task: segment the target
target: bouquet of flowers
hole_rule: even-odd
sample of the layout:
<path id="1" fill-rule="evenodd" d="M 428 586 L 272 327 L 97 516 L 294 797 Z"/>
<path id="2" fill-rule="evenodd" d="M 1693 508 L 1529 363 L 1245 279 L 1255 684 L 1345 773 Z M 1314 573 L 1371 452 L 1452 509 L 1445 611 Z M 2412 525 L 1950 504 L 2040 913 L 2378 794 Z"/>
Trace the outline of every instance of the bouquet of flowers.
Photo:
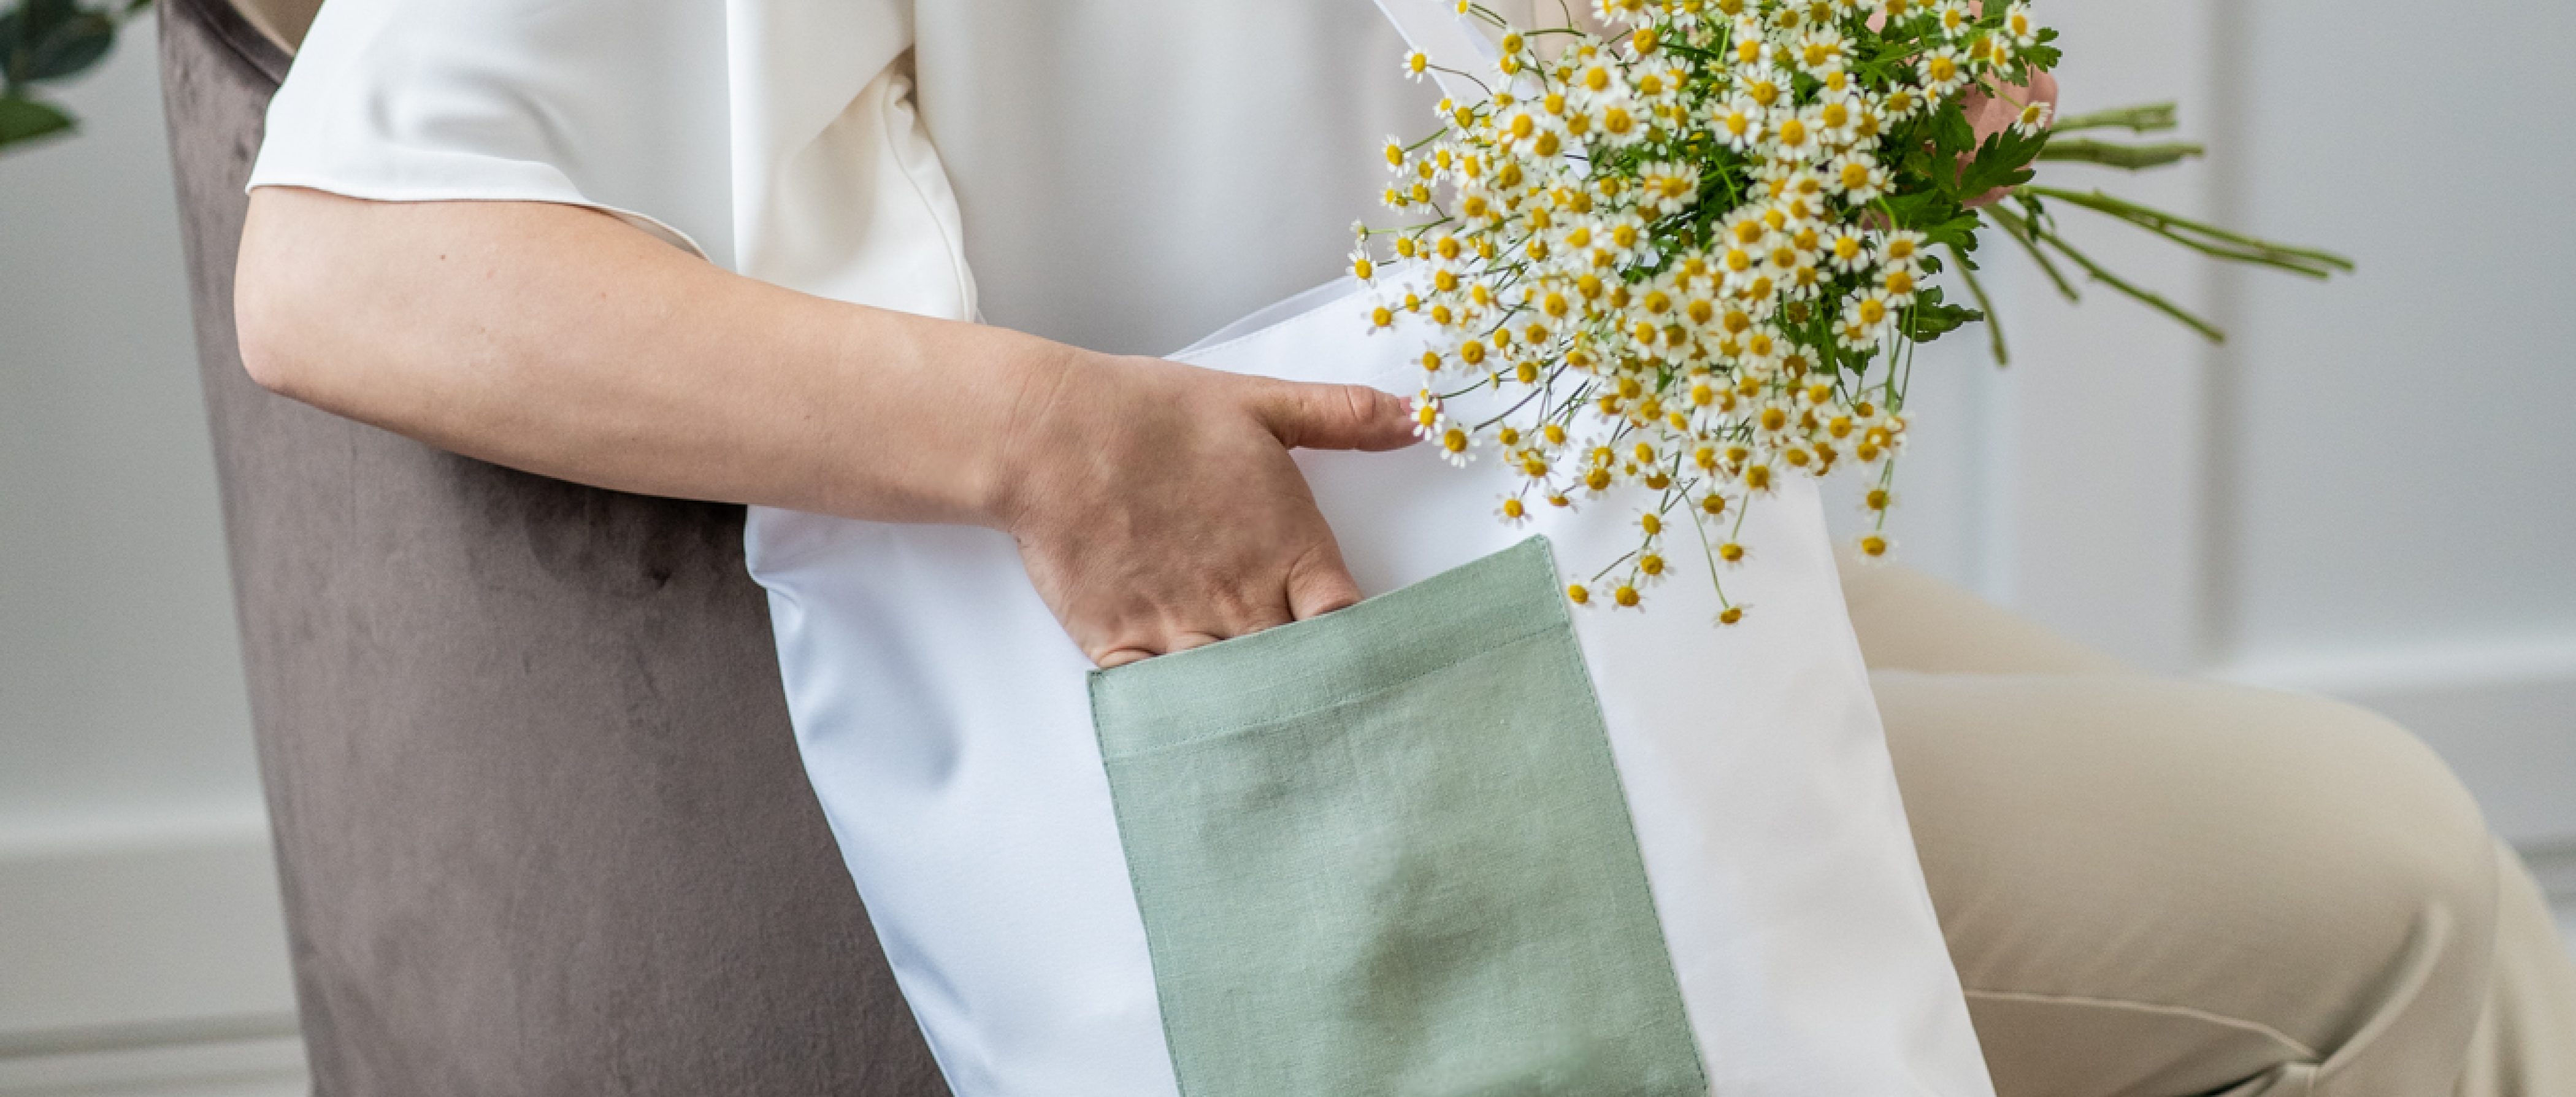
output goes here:
<path id="1" fill-rule="evenodd" d="M 1384 329 L 1406 316 L 1429 321 L 1418 429 L 1459 465 L 1490 450 L 1515 476 L 1497 511 L 1506 522 L 1624 490 L 1643 497 L 1636 548 L 1565 592 L 1574 603 L 1635 607 L 1672 568 L 1675 537 L 1704 557 L 1730 625 L 1745 609 L 1725 599 L 1722 571 L 1749 556 L 1738 537 L 1747 508 L 1787 477 L 1867 469 L 1863 505 L 1878 516 L 1858 551 L 1884 557 L 1896 459 L 1906 446 L 1905 394 L 1915 347 L 1984 320 L 1998 361 L 2007 353 L 1972 261 L 1986 228 L 2014 242 L 2072 299 L 2068 265 L 2216 339 L 2218 328 L 2105 269 L 2057 234 L 2052 203 L 2109 215 L 2211 255 L 2323 278 L 2352 265 L 2326 252 L 2269 243 L 2109 196 L 2030 185 L 2036 161 L 2063 160 L 2145 169 L 2199 154 L 2198 145 L 2124 143 L 2067 135 L 2116 128 L 2144 134 L 2175 125 L 2170 104 L 2061 119 L 2033 88 L 2060 61 L 2054 35 L 2023 3 L 1985 7 L 1969 0 L 1595 0 L 1591 24 L 1521 29 L 1464 0 L 1459 11 L 1492 24 L 1501 43 L 1489 73 L 1459 73 L 1485 90 L 1479 101 L 1440 103 L 1441 130 L 1414 144 L 1389 139 L 1387 205 L 1413 222 L 1393 229 L 1359 226 L 1353 273 L 1382 290 L 1369 321 Z M 1974 304 L 1951 300 L 1932 280 L 1950 269 Z M 1403 62 L 1417 79 L 1437 68 L 1418 51 Z"/>

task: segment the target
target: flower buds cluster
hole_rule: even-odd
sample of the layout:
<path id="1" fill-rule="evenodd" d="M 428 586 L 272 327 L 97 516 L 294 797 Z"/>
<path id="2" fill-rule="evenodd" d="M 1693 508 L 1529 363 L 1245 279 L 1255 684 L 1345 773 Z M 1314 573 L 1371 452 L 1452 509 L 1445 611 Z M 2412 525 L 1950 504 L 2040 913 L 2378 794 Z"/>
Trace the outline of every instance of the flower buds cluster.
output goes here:
<path id="1" fill-rule="evenodd" d="M 1382 290 L 1371 319 L 1384 328 L 1407 316 L 1427 321 L 1420 427 L 1455 462 L 1491 455 L 1516 475 L 1499 511 L 1506 521 L 1618 492 L 1644 493 L 1638 548 L 1568 593 L 1579 603 L 1635 606 L 1668 569 L 1665 541 L 1676 533 L 1709 558 L 1711 576 L 1747 557 L 1737 538 L 1747 506 L 1788 478 L 1863 466 L 1879 474 L 1871 499 L 1883 517 L 1888 476 L 1905 440 L 1901 360 L 1908 346 L 1960 322 L 1928 282 L 1941 268 L 1933 249 L 1958 243 L 1957 157 L 1931 155 L 1940 127 L 1959 125 L 1959 97 L 2027 73 L 2045 40 L 2021 4 L 1994 11 L 1902 0 L 1597 0 L 1595 29 L 1505 30 L 1484 100 L 1441 103 L 1442 132 L 1415 145 L 1389 140 L 1387 205 L 1411 224 L 1362 231 L 1353 271 Z M 1469 422 L 1450 408 L 1480 389 L 1501 412 Z M 1415 53 L 1405 68 L 1420 77 L 1433 65 Z"/>

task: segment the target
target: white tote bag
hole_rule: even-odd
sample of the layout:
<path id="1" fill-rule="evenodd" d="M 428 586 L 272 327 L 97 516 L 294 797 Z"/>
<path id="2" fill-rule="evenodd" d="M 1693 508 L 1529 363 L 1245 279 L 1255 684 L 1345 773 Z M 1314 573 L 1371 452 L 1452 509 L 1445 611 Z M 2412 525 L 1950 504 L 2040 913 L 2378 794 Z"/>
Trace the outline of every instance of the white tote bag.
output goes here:
<path id="1" fill-rule="evenodd" d="M 1229 1008 L 1206 987 L 1247 973 L 1167 970 L 1177 950 L 1151 937 L 1122 831 L 1138 808 L 1113 794 L 1092 704 L 1091 668 L 1038 599 L 1007 536 L 985 529 L 882 525 L 763 510 L 753 522 L 749 559 L 771 597 L 790 705 L 807 768 L 900 981 L 951 1083 L 962 1096 L 1245 1092 L 1188 1076 L 1240 1067 L 1208 1056 L 1297 1066 L 1300 1042 L 1346 1057 L 1350 1035 L 1303 1012 L 1283 1015 L 1325 1035 L 1234 1017 L 1236 1041 L 1174 1046 L 1204 1018 L 1166 1015 L 1178 987 L 1196 1010 Z M 1796 478 L 1754 507 L 1742 537 L 1760 556 L 1728 584 L 1761 611 L 1742 626 L 1718 629 L 1708 588 L 1677 580 L 1658 590 L 1650 612 L 1587 610 L 1570 614 L 1699 1073 L 1696 1091 L 1735 1096 L 1985 1095 L 1992 1092 L 1918 867 L 1813 484 Z M 1632 532 L 1609 514 L 1551 512 L 1511 529 L 1492 514 L 1506 475 L 1491 463 L 1461 471 L 1421 450 L 1389 454 L 1299 453 L 1296 458 L 1365 593 L 1404 592 L 1541 536 L 1569 563 L 1615 558 Z M 1419 336 L 1366 332 L 1364 294 L 1345 282 L 1282 303 L 1175 357 L 1210 369 L 1406 392 L 1418 379 Z M 1536 1067 L 1476 1091 L 1566 1094 L 1670 1091 Z M 1224 911 L 1204 878 L 1175 914 L 1165 902 L 1155 934 L 1187 937 L 1192 901 Z M 1321 935 L 1377 912 L 1324 909 L 1299 924 Z M 1391 1006 L 1349 994 L 1337 1023 Z M 1258 891 L 1266 866 L 1246 864 L 1234 879 Z M 1259 635 L 1136 667 L 1224 652 Z M 1415 1092 L 1392 1079 L 1354 1092 Z M 1456 1049 L 1416 1043 L 1410 1053 L 1434 1058 Z"/>

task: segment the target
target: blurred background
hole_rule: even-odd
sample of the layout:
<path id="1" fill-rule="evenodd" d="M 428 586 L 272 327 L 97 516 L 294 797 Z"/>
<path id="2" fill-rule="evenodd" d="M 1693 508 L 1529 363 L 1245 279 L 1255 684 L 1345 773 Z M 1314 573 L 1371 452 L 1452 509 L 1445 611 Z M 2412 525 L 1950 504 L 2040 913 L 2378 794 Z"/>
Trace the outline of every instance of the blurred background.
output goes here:
<path id="1" fill-rule="evenodd" d="M 2576 312 L 2558 279 L 2576 248 L 2576 159 L 2555 111 L 2576 97 L 2576 70 L 2553 52 L 2576 37 L 2576 6 L 2540 0 L 2460 0 L 2437 13 L 2387 0 L 2041 0 L 2040 15 L 2065 33 L 2068 111 L 2177 98 L 2210 160 L 2142 177 L 2052 164 L 2057 186 L 2098 186 L 2268 236 L 2334 248 L 2360 260 L 2360 275 L 2328 286 L 2214 266 L 2069 209 L 2067 233 L 2119 269 L 2218 319 L 2235 337 L 2219 349 L 2107 292 L 2073 309 L 2000 245 L 1987 267 L 2015 357 L 1996 371 L 1973 331 L 1929 353 L 1916 381 L 1918 444 L 1902 473 L 1900 557 L 2148 667 L 2344 696 L 2396 716 L 2444 752 L 2561 901 L 2562 924 L 2576 937 L 2576 564 Z M 58 96 L 84 122 L 81 136 L 0 153 L 0 1095 L 301 1093 L 302 1066 L 235 639 L 148 16 L 105 63 Z"/>

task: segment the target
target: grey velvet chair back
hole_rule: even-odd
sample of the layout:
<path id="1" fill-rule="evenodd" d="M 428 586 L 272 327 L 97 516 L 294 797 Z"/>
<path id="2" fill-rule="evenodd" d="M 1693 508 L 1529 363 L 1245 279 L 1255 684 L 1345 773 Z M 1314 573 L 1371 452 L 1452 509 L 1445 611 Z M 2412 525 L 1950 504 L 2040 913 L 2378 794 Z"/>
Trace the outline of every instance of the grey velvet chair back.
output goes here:
<path id="1" fill-rule="evenodd" d="M 278 398 L 251 383 L 239 363 L 230 296 L 248 172 L 287 56 L 220 0 L 164 0 L 160 27 L 166 101 L 250 692 L 316 1089 L 323 1096 L 642 1093 L 650 1095 L 854 1094 L 869 1097 L 946 1093 L 829 837 L 793 749 L 762 596 L 742 570 L 739 509 L 603 492 L 480 464 Z"/>

